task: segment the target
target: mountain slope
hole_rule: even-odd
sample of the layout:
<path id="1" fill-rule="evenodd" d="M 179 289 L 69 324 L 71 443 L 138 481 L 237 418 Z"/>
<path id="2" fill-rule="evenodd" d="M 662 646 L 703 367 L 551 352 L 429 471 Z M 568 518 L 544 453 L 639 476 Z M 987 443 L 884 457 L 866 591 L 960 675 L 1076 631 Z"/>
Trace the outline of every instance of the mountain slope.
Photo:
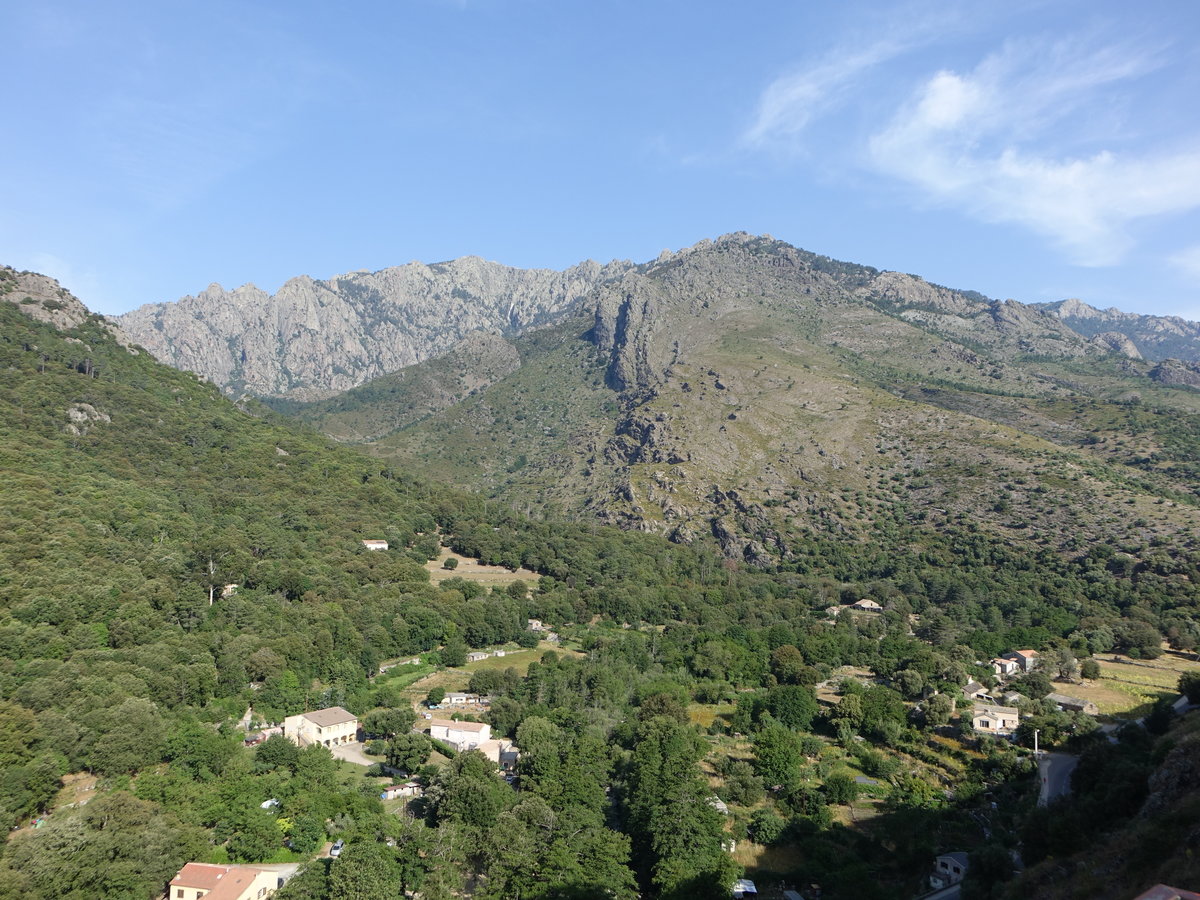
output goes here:
<path id="1" fill-rule="evenodd" d="M 1195 485 L 1200 396 L 1153 382 L 1151 367 L 1077 336 L 1046 312 L 940 288 L 909 276 L 839 263 L 766 239 L 736 235 L 661 258 L 600 286 L 583 309 L 562 324 L 515 340 L 521 367 L 441 411 L 408 417 L 372 404 L 363 390 L 302 413 L 321 428 L 350 415 L 369 423 L 372 434 L 401 429 L 373 444 L 373 452 L 443 479 L 454 480 L 526 508 L 592 515 L 629 529 L 657 531 L 682 542 L 717 538 L 728 555 L 760 562 L 795 559 L 814 535 L 867 537 L 900 527 L 943 528 L 967 523 L 1002 540 L 1077 552 L 1090 541 L 1183 545 L 1197 521 Z M 421 380 L 428 366 L 393 377 Z"/>
<path id="2" fill-rule="evenodd" d="M 472 257 L 430 265 L 414 263 L 370 273 L 351 273 L 320 282 L 306 276 L 290 280 L 272 296 L 250 284 L 229 292 L 215 284 L 195 297 L 144 306 L 116 318 L 123 331 L 165 363 L 204 375 L 230 392 L 308 400 L 320 398 L 444 352 L 474 330 L 512 335 L 556 320 L 596 285 L 628 268 L 627 264 L 585 262 L 564 271 L 514 269 Z"/>

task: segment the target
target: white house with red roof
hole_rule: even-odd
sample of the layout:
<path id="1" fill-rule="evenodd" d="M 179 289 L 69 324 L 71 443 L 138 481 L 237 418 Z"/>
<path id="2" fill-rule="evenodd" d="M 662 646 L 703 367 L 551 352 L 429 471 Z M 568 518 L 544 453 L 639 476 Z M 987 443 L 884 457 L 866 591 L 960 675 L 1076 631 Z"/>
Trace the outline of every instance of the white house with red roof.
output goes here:
<path id="1" fill-rule="evenodd" d="M 219 865 L 189 862 L 181 869 L 169 883 L 166 900 L 259 900 L 274 894 L 284 881 L 278 872 L 239 865 Z"/>

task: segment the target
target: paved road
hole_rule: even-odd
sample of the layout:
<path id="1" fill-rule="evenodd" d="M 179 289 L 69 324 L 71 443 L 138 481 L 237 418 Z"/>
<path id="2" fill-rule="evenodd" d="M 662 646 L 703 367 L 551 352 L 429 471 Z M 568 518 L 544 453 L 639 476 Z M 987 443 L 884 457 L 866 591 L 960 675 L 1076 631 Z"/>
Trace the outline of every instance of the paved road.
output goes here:
<path id="1" fill-rule="evenodd" d="M 1038 761 L 1040 784 L 1038 806 L 1046 806 L 1051 801 L 1070 792 L 1070 776 L 1078 762 L 1078 757 L 1063 753 L 1043 753 Z"/>

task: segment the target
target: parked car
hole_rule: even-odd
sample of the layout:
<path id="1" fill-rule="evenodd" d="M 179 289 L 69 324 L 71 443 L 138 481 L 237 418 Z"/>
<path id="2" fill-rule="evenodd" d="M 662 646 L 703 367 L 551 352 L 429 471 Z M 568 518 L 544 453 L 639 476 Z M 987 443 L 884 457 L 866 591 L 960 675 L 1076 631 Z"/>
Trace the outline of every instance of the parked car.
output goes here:
<path id="1" fill-rule="evenodd" d="M 345 843 L 343 839 L 338 839 L 332 846 L 329 853 L 330 857 L 335 858 L 339 857 L 343 850 Z"/>

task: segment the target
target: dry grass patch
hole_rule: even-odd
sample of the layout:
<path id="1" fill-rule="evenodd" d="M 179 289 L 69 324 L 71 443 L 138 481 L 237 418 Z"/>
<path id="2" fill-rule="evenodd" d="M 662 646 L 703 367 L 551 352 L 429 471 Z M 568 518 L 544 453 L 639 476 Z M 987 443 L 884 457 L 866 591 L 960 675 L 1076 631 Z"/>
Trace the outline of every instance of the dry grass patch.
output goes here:
<path id="1" fill-rule="evenodd" d="M 1186 671 L 1200 671 L 1200 662 L 1167 653 L 1156 660 L 1134 660 L 1118 654 L 1099 654 L 1095 657 L 1101 668 L 1101 678 L 1097 681 L 1055 687 L 1061 692 L 1095 702 L 1103 715 L 1124 717 L 1143 712 L 1145 707 L 1163 696 L 1176 694 L 1179 676 Z"/>
<path id="2" fill-rule="evenodd" d="M 800 848 L 793 844 L 786 844 L 765 846 L 756 844 L 749 840 L 738 841 L 736 851 L 732 854 L 735 861 L 746 868 L 748 872 L 770 872 L 784 875 L 801 868 L 805 858 Z"/>
<path id="3" fill-rule="evenodd" d="M 518 580 L 524 581 L 532 586 L 540 580 L 540 574 L 524 568 L 513 570 L 500 566 L 485 565 L 476 560 L 456 554 L 444 547 L 439 557 L 426 563 L 425 568 L 429 572 L 431 582 L 436 584 L 452 578 L 458 577 L 490 587 L 503 588 Z M 451 570 L 444 567 L 445 561 L 452 558 L 458 560 L 457 568 Z"/>

